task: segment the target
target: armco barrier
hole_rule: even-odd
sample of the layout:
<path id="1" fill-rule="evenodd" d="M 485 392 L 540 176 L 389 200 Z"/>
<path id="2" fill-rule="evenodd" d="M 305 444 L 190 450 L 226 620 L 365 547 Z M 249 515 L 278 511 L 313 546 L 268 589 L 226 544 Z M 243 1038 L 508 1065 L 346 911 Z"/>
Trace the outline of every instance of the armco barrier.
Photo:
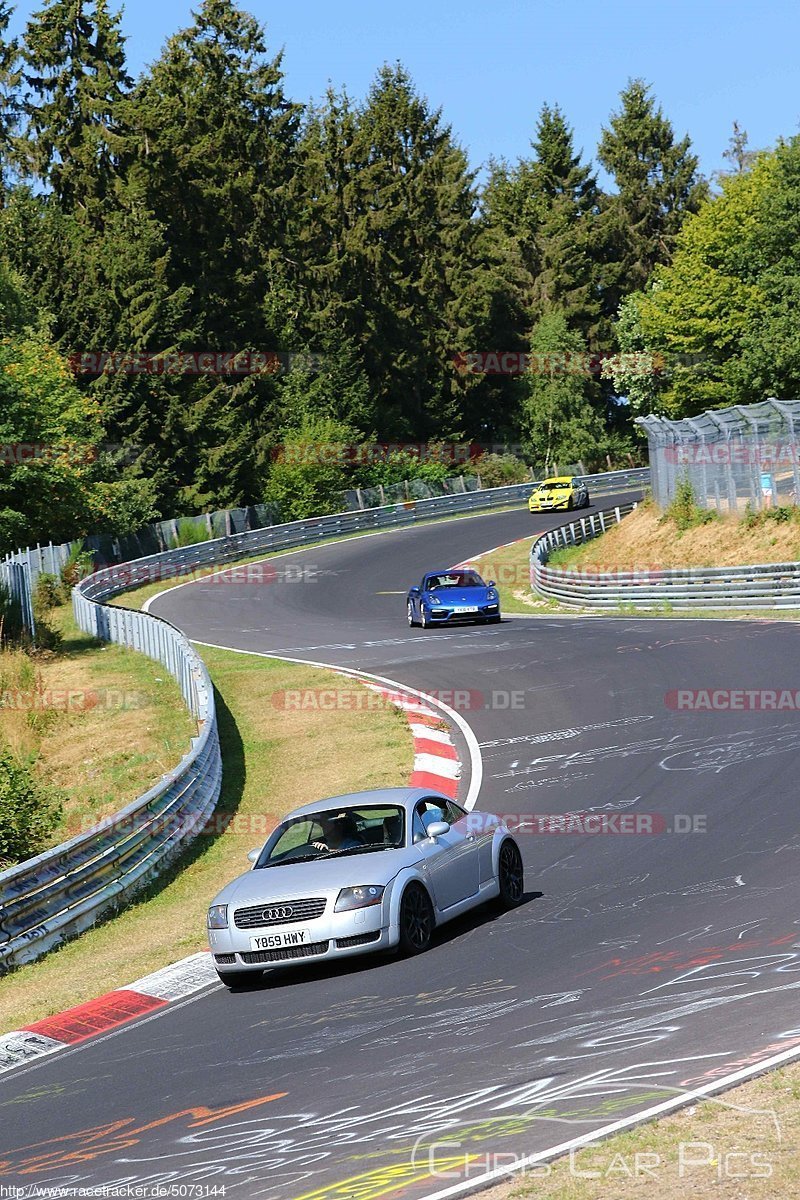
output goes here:
<path id="1" fill-rule="evenodd" d="M 138 650 L 162 663 L 179 682 L 186 703 L 198 720 L 199 732 L 181 763 L 150 790 L 96 828 L 30 860 L 0 873 L 0 971 L 29 962 L 95 923 L 100 916 L 122 903 L 168 865 L 207 821 L 219 798 L 222 770 L 212 687 L 205 665 L 182 634 L 168 623 L 143 613 L 103 606 L 86 598 L 77 587 L 73 599 L 78 622 L 85 631 Z"/>
<path id="2" fill-rule="evenodd" d="M 33 610 L 33 592 L 30 569 L 27 562 L 10 558 L 0 564 L 0 582 L 10 597 L 19 607 L 23 628 L 31 635 L 35 635 L 35 624 Z"/>
<path id="3" fill-rule="evenodd" d="M 102 561 L 123 562 L 150 554 L 162 553 L 178 538 L 181 525 L 187 523 L 206 532 L 208 541 L 219 540 L 239 533 L 252 532 L 273 526 L 271 505 L 256 505 L 189 517 L 161 521 L 145 527 L 137 533 L 116 538 L 98 535 L 61 544 L 50 543 L 15 551 L 0 561 L 0 578 L 3 578 L 3 569 L 11 564 L 22 566 L 34 587 L 40 573 L 58 574 L 69 558 L 71 551 L 83 549 Z M 466 492 L 479 493 L 483 498 L 491 497 L 494 492 L 507 491 L 513 498 L 523 499 L 536 484 L 532 481 L 502 489 L 476 489 L 462 487 L 448 491 L 441 497 L 412 493 L 417 486 L 427 490 L 430 486 L 417 480 L 402 484 L 388 486 L 384 489 L 388 494 L 394 488 L 410 489 L 411 494 L 392 496 L 381 505 L 368 505 L 369 508 L 388 510 L 402 504 L 441 498 L 462 501 Z M 599 494 L 628 487 L 639 487 L 650 481 L 649 467 L 584 477 Z M 475 501 L 479 508 L 484 505 L 484 500 Z M 348 511 L 361 511 L 358 507 Z"/>
<path id="4" fill-rule="evenodd" d="M 190 574 L 200 568 L 226 565 L 245 557 L 314 544 L 319 541 L 349 534 L 410 525 L 418 522 L 460 514 L 500 508 L 527 500 L 535 482 L 401 503 L 307 519 L 233 535 L 107 567 L 87 578 L 79 587 L 86 598 L 99 600 L 152 581 L 164 581 Z M 647 468 L 584 477 L 593 496 L 644 488 L 650 479 Z"/>
<path id="5" fill-rule="evenodd" d="M 622 605 L 645 609 L 667 606 L 673 610 L 711 609 L 800 608 L 800 562 L 713 568 L 705 567 L 624 572 L 607 570 L 595 574 L 588 569 L 548 566 L 549 559 L 554 550 L 579 545 L 600 535 L 634 509 L 634 503 L 584 517 L 549 532 L 535 542 L 531 549 L 531 586 L 542 596 L 569 605 L 599 609 L 615 609 Z"/>
<path id="6" fill-rule="evenodd" d="M 222 771 L 211 681 L 204 665 L 185 637 L 167 622 L 141 612 L 105 605 L 104 600 L 144 583 L 178 578 L 201 567 L 225 565 L 252 555 L 304 545 L 344 534 L 403 526 L 458 513 L 500 508 L 526 499 L 534 483 L 406 502 L 262 528 L 108 567 L 87 577 L 73 591 L 73 605 L 79 627 L 100 639 L 128 646 L 162 663 L 179 682 L 184 699 L 201 726 L 190 752 L 161 782 L 94 831 L 88 832 L 31 860 L 0 873 L 0 971 L 29 962 L 88 927 L 160 872 L 202 827 L 218 800 Z M 594 495 L 645 487 L 650 473 L 645 469 L 585 477 Z M 9 559 L 21 568 L 26 551 Z"/>

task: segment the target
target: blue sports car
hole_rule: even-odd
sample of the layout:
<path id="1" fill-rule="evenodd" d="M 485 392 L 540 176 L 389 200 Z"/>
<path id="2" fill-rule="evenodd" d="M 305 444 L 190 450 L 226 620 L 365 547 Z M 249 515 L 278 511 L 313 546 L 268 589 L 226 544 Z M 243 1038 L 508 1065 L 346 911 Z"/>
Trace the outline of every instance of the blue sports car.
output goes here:
<path id="1" fill-rule="evenodd" d="M 419 585 L 411 588 L 407 596 L 407 619 L 410 626 L 420 625 L 424 628 L 461 620 L 498 623 L 501 619 L 499 596 L 494 581 L 485 582 L 477 572 L 468 568 L 453 568 L 426 573 Z"/>

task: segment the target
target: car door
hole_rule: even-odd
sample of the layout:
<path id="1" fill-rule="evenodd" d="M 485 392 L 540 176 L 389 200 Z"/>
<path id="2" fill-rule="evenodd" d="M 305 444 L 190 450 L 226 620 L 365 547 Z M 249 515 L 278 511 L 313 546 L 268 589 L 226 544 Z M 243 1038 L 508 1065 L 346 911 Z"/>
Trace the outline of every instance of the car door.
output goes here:
<path id="1" fill-rule="evenodd" d="M 466 820 L 453 824 L 450 819 L 453 815 L 438 797 L 421 800 L 415 808 L 412 830 L 424 837 L 417 844 L 432 886 L 437 907 L 443 911 L 477 894 L 479 890 L 480 870 L 478 847 L 474 834 L 467 826 Z M 446 833 L 431 841 L 425 832 L 424 821 L 431 818 L 444 821 L 451 826 Z"/>
<path id="2" fill-rule="evenodd" d="M 424 576 L 419 585 L 418 593 L 415 599 L 416 607 L 416 617 L 421 620 L 422 612 L 422 600 L 428 581 L 428 576 Z"/>

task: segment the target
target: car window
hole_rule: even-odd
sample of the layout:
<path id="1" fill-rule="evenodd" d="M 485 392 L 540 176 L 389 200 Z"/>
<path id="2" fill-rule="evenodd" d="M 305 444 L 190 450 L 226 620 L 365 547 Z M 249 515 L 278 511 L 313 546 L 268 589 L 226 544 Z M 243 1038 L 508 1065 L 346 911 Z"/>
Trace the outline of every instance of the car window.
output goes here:
<path id="1" fill-rule="evenodd" d="M 447 819 L 445 803 L 433 797 L 421 800 L 415 807 L 415 815 L 419 816 L 422 825 L 425 830 L 433 823 L 443 821 L 449 824 L 450 823 Z"/>
<path id="2" fill-rule="evenodd" d="M 454 825 L 468 816 L 464 809 L 453 801 L 448 801 L 446 808 L 446 816 L 445 818 L 450 825 Z"/>
<path id="3" fill-rule="evenodd" d="M 428 836 L 427 829 L 435 822 L 443 822 L 451 827 L 457 826 L 459 831 L 466 832 L 467 813 L 461 806 L 452 801 L 446 801 L 436 797 L 427 797 L 416 805 L 413 816 L 412 831 L 412 838 L 414 843 Z"/>
<path id="4" fill-rule="evenodd" d="M 475 570 L 462 570 L 427 576 L 425 590 L 432 590 L 450 588 L 481 587 L 485 586 L 483 579 Z"/>
<path id="5" fill-rule="evenodd" d="M 277 840 L 272 849 L 270 857 L 277 858 L 288 856 L 295 850 L 299 854 L 305 846 L 309 846 L 320 833 L 320 825 L 311 818 L 302 818 L 291 822 L 287 822 L 281 830 Z"/>
<path id="6" fill-rule="evenodd" d="M 371 805 L 323 810 L 291 819 L 282 823 L 269 838 L 256 863 L 256 868 L 266 868 L 314 858 L 321 853 L 345 854 L 399 848 L 404 845 L 405 833 L 404 810 L 397 806 Z"/>
<path id="7" fill-rule="evenodd" d="M 419 810 L 419 805 L 414 811 L 412 821 L 412 840 L 414 845 L 423 840 L 427 837 L 426 830 L 422 820 L 421 812 Z"/>
<path id="8" fill-rule="evenodd" d="M 435 822 L 443 822 L 452 827 L 458 825 L 460 829 L 465 828 L 467 814 L 465 810 L 453 801 L 446 801 L 436 797 L 427 797 L 417 804 L 414 815 L 419 821 L 420 827 L 426 831 Z M 414 840 L 418 840 L 415 835 Z"/>

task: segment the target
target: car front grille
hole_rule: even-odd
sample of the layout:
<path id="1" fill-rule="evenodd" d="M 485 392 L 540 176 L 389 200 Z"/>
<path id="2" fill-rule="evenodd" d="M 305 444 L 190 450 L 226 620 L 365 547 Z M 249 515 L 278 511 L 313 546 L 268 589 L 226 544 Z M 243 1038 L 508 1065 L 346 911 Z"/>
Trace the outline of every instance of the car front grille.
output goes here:
<path id="1" fill-rule="evenodd" d="M 234 923 L 238 929 L 260 928 L 306 921 L 316 919 L 323 914 L 326 904 L 325 898 L 309 898 L 305 899 L 268 902 L 235 910 L 234 915 Z"/>
<path id="2" fill-rule="evenodd" d="M 236 961 L 236 957 L 235 954 L 215 954 L 214 957 L 216 963 L 220 965 L 235 965 Z"/>
<path id="3" fill-rule="evenodd" d="M 243 952 L 239 955 L 243 963 L 251 964 L 277 962 L 311 957 L 325 953 L 329 947 L 329 940 L 286 948 L 254 952 Z"/>
<path id="4" fill-rule="evenodd" d="M 342 938 L 336 940 L 336 944 L 337 948 L 341 949 L 364 945 L 374 942 L 380 939 L 380 930 L 368 933 Z"/>

